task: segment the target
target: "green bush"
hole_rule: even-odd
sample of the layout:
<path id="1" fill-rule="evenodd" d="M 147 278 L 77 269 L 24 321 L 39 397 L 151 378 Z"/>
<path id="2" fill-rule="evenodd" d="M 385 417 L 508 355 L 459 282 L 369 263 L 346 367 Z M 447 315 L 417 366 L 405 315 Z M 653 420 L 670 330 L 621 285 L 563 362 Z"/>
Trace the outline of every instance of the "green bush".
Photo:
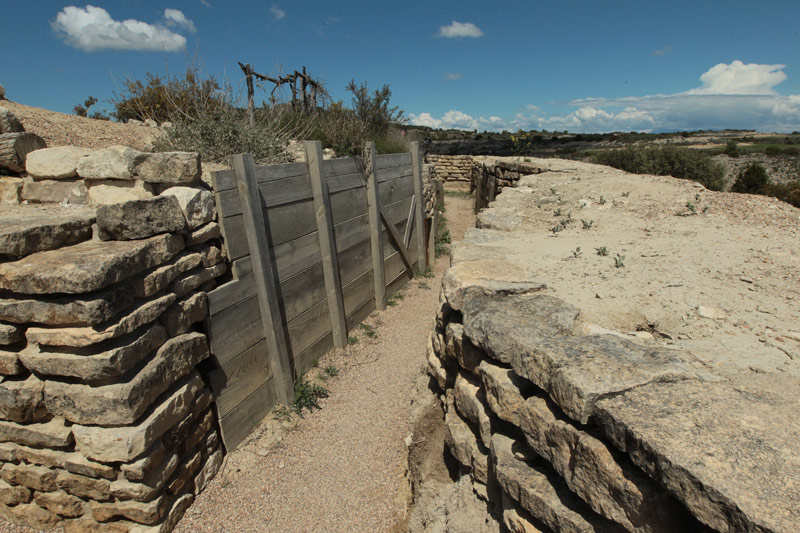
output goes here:
<path id="1" fill-rule="evenodd" d="M 738 157 L 740 153 L 736 142 L 731 140 L 727 142 L 726 147 L 723 152 L 725 154 L 731 157 Z"/>
<path id="2" fill-rule="evenodd" d="M 316 118 L 318 139 L 322 142 L 324 147 L 333 149 L 338 157 L 360 155 L 365 142 L 368 137 L 368 128 L 366 123 L 360 119 L 354 111 L 343 107 L 341 101 L 332 104 Z"/>
<path id="3" fill-rule="evenodd" d="M 680 149 L 673 146 L 655 147 L 636 147 L 599 151 L 592 158 L 595 163 L 606 165 L 633 173 L 642 174 L 669 175 L 677 178 L 688 179 L 699 182 L 709 189 L 718 191 L 723 189 L 726 183 L 725 178 L 725 166 L 715 162 L 707 155 L 688 149 Z"/>
<path id="4" fill-rule="evenodd" d="M 388 85 L 384 85 L 380 90 L 376 90 L 370 96 L 366 81 L 357 86 L 353 78 L 345 89 L 353 94 L 352 101 L 353 111 L 367 126 L 369 135 L 373 137 L 381 137 L 387 133 L 391 124 L 404 122 L 404 113 L 398 106 L 390 107 L 391 90 Z"/>
<path id="5" fill-rule="evenodd" d="M 755 194 L 760 193 L 765 186 L 769 184 L 769 178 L 766 169 L 760 164 L 753 162 L 743 171 L 738 176 L 731 189 L 732 192 Z"/>

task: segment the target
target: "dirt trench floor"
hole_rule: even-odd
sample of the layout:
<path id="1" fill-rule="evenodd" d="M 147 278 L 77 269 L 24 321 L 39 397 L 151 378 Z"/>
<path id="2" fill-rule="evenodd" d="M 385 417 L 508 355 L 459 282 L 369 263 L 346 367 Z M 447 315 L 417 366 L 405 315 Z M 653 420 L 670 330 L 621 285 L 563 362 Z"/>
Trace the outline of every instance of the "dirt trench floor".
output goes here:
<path id="1" fill-rule="evenodd" d="M 415 278 L 402 289 L 402 298 L 383 312 L 376 312 L 364 323 L 374 328 L 374 338 L 360 328 L 351 333 L 359 341 L 345 350 L 323 356 L 314 374 L 324 374 L 325 367 L 335 367 L 340 373 L 324 381 L 330 397 L 320 401 L 322 409 L 288 421 L 268 420 L 238 449 L 227 457 L 223 469 L 189 509 L 175 531 L 180 532 L 265 531 L 276 532 L 293 531 L 358 532 L 391 531 L 405 518 L 409 494 L 405 479 L 407 458 L 406 438 L 410 435 L 409 417 L 413 387 L 423 368 L 427 342 L 438 301 L 441 275 L 449 265 L 449 257 L 445 255 L 437 260 L 431 278 Z M 475 225 L 470 197 L 447 195 L 446 200 L 448 226 L 453 239 L 460 239 L 466 229 Z"/>

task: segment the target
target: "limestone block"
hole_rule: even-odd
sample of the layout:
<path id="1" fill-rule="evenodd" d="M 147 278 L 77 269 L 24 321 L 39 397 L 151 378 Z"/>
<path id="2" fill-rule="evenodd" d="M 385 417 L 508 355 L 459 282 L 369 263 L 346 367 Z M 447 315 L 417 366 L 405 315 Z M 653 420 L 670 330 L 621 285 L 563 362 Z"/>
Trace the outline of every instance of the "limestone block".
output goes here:
<path id="1" fill-rule="evenodd" d="M 199 187 L 192 187 L 179 186 L 175 187 L 171 187 L 161 193 L 161 196 L 174 196 L 177 200 L 184 215 L 188 226 L 192 231 L 209 222 L 213 219 L 215 211 L 215 203 L 213 195 L 206 189 Z"/>
<path id="2" fill-rule="evenodd" d="M 169 260 L 183 248 L 183 240 L 179 235 L 165 234 L 138 241 L 84 242 L 73 246 L 33 254 L 17 261 L 0 264 L 0 288 L 23 294 L 86 293 L 104 288 Z"/>
<path id="3" fill-rule="evenodd" d="M 167 484 L 167 490 L 169 494 L 177 496 L 182 493 L 187 489 L 193 493 L 193 488 L 189 485 L 193 480 L 202 465 L 202 450 L 198 450 L 186 461 L 180 465 L 173 477 Z"/>
<path id="4" fill-rule="evenodd" d="M 23 379 L 5 379 L 0 384 L 0 418 L 20 423 L 27 423 L 40 421 L 46 417 L 48 413 L 43 403 L 44 382 L 32 374 Z"/>
<path id="5" fill-rule="evenodd" d="M 150 501 L 162 494 L 167 483 L 180 464 L 179 457 L 176 453 L 167 457 L 152 471 L 140 481 L 134 482 L 122 478 L 113 482 L 111 486 L 112 495 L 119 500 L 134 500 L 142 502 Z"/>
<path id="6" fill-rule="evenodd" d="M 207 340 L 203 333 L 194 332 L 168 339 L 152 359 L 128 381 L 108 385 L 96 386 L 48 380 L 45 386 L 45 402 L 49 411 L 78 424 L 111 425 L 132 424 L 160 394 L 168 389 L 173 383 L 191 372 L 197 364 L 209 355 Z"/>
<path id="7" fill-rule="evenodd" d="M 488 449 L 491 444 L 491 421 L 487 413 L 484 405 L 485 397 L 483 392 L 480 388 L 480 382 L 473 376 L 468 376 L 463 373 L 459 373 L 456 377 L 453 389 L 455 405 L 459 413 L 467 420 L 471 422 L 478 430 L 478 435 L 483 445 Z"/>
<path id="8" fill-rule="evenodd" d="M 0 461 L 9 462 L 17 462 L 17 456 L 16 454 L 18 446 L 13 443 L 5 442 L 0 444 Z"/>
<path id="9" fill-rule="evenodd" d="M 77 167 L 77 172 L 79 176 L 85 179 L 115 179 L 130 180 L 134 179 L 133 172 L 134 160 L 140 152 L 129 147 L 123 146 L 113 146 L 106 148 L 97 150 L 79 159 Z"/>
<path id="10" fill-rule="evenodd" d="M 22 199 L 21 197 L 21 193 L 23 185 L 23 178 L 0 176 L 0 204 L 15 205 L 20 203 Z"/>
<path id="11" fill-rule="evenodd" d="M 209 408 L 202 417 L 200 417 L 189 435 L 181 444 L 181 452 L 185 454 L 193 450 L 198 449 L 209 433 L 214 423 L 215 417 L 214 411 Z"/>
<path id="12" fill-rule="evenodd" d="M 499 367 L 485 360 L 480 364 L 479 369 L 486 401 L 491 411 L 501 419 L 519 427 L 521 423 L 519 414 L 525 404 L 525 397 L 532 393 L 533 385 L 529 382 L 520 378 L 511 370 Z"/>
<path id="13" fill-rule="evenodd" d="M 82 205 L 89 203 L 88 192 L 82 180 L 43 180 L 41 181 L 27 181 L 23 183 L 21 194 L 22 200 L 34 203 L 60 203 Z"/>
<path id="14" fill-rule="evenodd" d="M 77 453 L 71 453 L 64 459 L 64 468 L 69 472 L 83 476 L 95 478 L 103 478 L 111 480 L 116 478 L 116 471 L 110 466 L 95 462 L 88 459 Z"/>
<path id="15" fill-rule="evenodd" d="M 4 480 L 0 480 L 0 503 L 9 506 L 30 502 L 32 497 L 32 491 L 25 487 L 17 485 L 11 485 Z"/>
<path id="16" fill-rule="evenodd" d="M 492 295 L 509 295 L 539 292 L 546 288 L 546 284 L 536 279 L 530 268 L 501 258 L 469 261 L 463 261 L 455 264 L 444 273 L 442 281 L 443 291 L 449 304 L 453 309 L 462 310 L 468 301 L 480 297 L 485 298 Z"/>
<path id="17" fill-rule="evenodd" d="M 58 471 L 55 481 L 58 487 L 73 495 L 83 498 L 100 501 L 108 500 L 111 496 L 111 481 L 103 479 L 92 478 L 63 471 Z"/>
<path id="18" fill-rule="evenodd" d="M 0 107 L 0 134 L 22 132 L 24 131 L 24 127 L 12 111 L 5 107 Z M 4 90 L 0 84 L 0 95 L 0 100 L 4 99 Z"/>
<path id="19" fill-rule="evenodd" d="M 129 285 L 133 293 L 137 297 L 149 297 L 159 292 L 165 288 L 177 278 L 181 274 L 197 267 L 201 265 L 203 257 L 200 253 L 185 252 L 171 261 L 129 281 Z"/>
<path id="20" fill-rule="evenodd" d="M 133 167 L 133 177 L 151 183 L 160 183 L 183 184 L 196 182 L 201 177 L 200 155 L 195 152 L 167 152 L 163 153 L 137 153 Z"/>
<path id="21" fill-rule="evenodd" d="M 66 517 L 72 518 L 84 515 L 84 501 L 61 490 L 52 492 L 36 492 L 34 498 L 36 504 L 55 514 Z"/>
<path id="22" fill-rule="evenodd" d="M 160 465 L 166 457 L 166 451 L 162 442 L 158 441 L 140 457 L 130 463 L 121 465 L 121 470 L 126 479 L 133 481 L 140 481 L 146 478 L 154 468 Z"/>
<path id="23" fill-rule="evenodd" d="M 16 485 L 21 485 L 31 489 L 47 492 L 57 490 L 56 479 L 57 471 L 46 467 L 25 464 L 23 463 L 17 464 L 5 463 L 0 470 L 0 477 L 7 482 Z"/>
<path id="24" fill-rule="evenodd" d="M 98 353 L 82 353 L 76 354 L 60 351 L 49 351 L 42 346 L 30 345 L 19 353 L 19 357 L 28 369 L 43 374 L 78 378 L 87 383 L 122 376 L 150 355 L 156 349 L 162 345 L 168 337 L 165 329 L 157 324 L 151 324 L 132 333 L 115 339 L 110 345 L 104 345 L 103 350 Z"/>
<path id="25" fill-rule="evenodd" d="M 202 254 L 202 265 L 205 267 L 210 267 L 215 265 L 224 260 L 223 252 L 220 246 L 213 244 L 208 244 L 208 245 L 196 247 L 196 251 Z"/>
<path id="26" fill-rule="evenodd" d="M 77 207 L 66 210 L 35 206 L 7 206 L 0 211 L 0 256 L 6 255 L 14 257 L 21 257 L 33 253 L 71 245 L 89 239 L 91 235 L 91 225 L 94 220 L 94 210 L 87 208 Z"/>
<path id="27" fill-rule="evenodd" d="M 186 222 L 177 199 L 172 196 L 161 196 L 143 200 L 133 200 L 123 203 L 100 206 L 97 211 L 97 225 L 102 232 L 116 240 L 126 240 L 143 239 L 161 233 L 175 232 L 183 230 L 186 226 Z"/>
<path id="28" fill-rule="evenodd" d="M 39 179 L 61 179 L 77 177 L 77 168 L 79 159 L 91 153 L 91 149 L 71 146 L 61 146 L 57 147 L 46 148 L 34 151 L 28 154 L 26 161 L 26 170 L 29 176 Z"/>
<path id="29" fill-rule="evenodd" d="M 24 503 L 12 507 L 0 506 L 0 515 L 9 521 L 23 526 L 32 527 L 42 530 L 51 530 L 62 525 L 62 519 L 57 515 L 33 503 Z"/>
<path id="30" fill-rule="evenodd" d="M 155 197 L 154 185 L 138 180 L 131 181 L 109 180 L 86 180 L 85 184 L 87 191 L 89 203 L 94 206 L 100 206 L 109 205 L 136 200 L 143 200 Z"/>
<path id="31" fill-rule="evenodd" d="M 143 326 L 156 320 L 176 299 L 175 295 L 168 293 L 162 296 L 141 302 L 130 310 L 126 315 L 106 326 L 102 324 L 96 327 L 78 327 L 56 328 L 30 327 L 26 332 L 28 342 L 49 346 L 87 347 L 128 334 Z"/>
<path id="32" fill-rule="evenodd" d="M 51 325 L 66 325 L 70 326 L 97 325 L 112 318 L 124 309 L 132 304 L 134 300 L 130 290 L 125 285 L 118 285 L 84 296 L 70 297 L 8 298 L 0 298 L 0 320 L 19 324 L 32 323 Z"/>
<path id="33" fill-rule="evenodd" d="M 448 377 L 446 369 L 443 366 L 439 358 L 436 354 L 430 342 L 429 342 L 427 351 L 428 373 L 435 379 L 441 390 L 447 390 L 448 386 Z"/>
<path id="34" fill-rule="evenodd" d="M 24 372 L 25 368 L 21 362 L 19 356 L 19 349 L 5 349 L 4 347 L 0 349 L 0 375 L 7 376 L 12 376 L 20 374 Z"/>
<path id="35" fill-rule="evenodd" d="M 174 499 L 168 507 L 167 516 L 162 522 L 154 526 L 149 527 L 145 526 L 131 528 L 131 533 L 168 533 L 172 531 L 182 516 L 194 501 L 194 496 L 191 492 Z"/>
<path id="36" fill-rule="evenodd" d="M 597 532 L 625 532 L 624 528 L 605 519 L 594 512 L 569 489 L 563 480 L 545 466 L 525 462 L 515 457 L 515 451 L 527 447 L 501 434 L 496 434 L 492 436 L 491 449 L 491 464 L 498 484 L 513 500 L 517 502 L 534 517 L 554 531 L 568 531 L 592 533 Z"/>
<path id="37" fill-rule="evenodd" d="M 467 339 L 463 339 L 463 325 L 455 323 L 449 323 L 446 329 L 446 339 L 445 351 L 448 356 L 455 358 L 461 368 L 473 374 L 478 375 L 478 367 L 485 356 L 482 351 L 478 349 Z"/>
<path id="38" fill-rule="evenodd" d="M 65 419 L 57 417 L 46 423 L 37 423 L 24 425 L 8 421 L 0 421 L 0 441 L 5 442 L 14 442 L 28 446 L 49 447 L 59 448 L 69 446 L 73 441 L 72 427 L 66 425 Z"/>
<path id="39" fill-rule="evenodd" d="M 0 346 L 6 346 L 18 343 L 24 338 L 23 330 L 18 327 L 18 326 L 11 324 L 0 323 Z"/>
<path id="40" fill-rule="evenodd" d="M 505 493 L 502 493 L 502 507 L 503 511 L 502 515 L 503 523 L 510 533 L 544 533 L 542 529 L 533 524 L 525 515 L 531 516 L 527 512 L 523 511 L 513 499 Z"/>
<path id="41" fill-rule="evenodd" d="M 445 417 L 445 442 L 452 455 L 463 465 L 472 469 L 472 476 L 477 481 L 486 484 L 488 477 L 488 455 L 480 449 L 477 439 L 469 425 L 458 416 L 450 404 Z"/>
<path id="42" fill-rule="evenodd" d="M 206 318 L 208 315 L 207 294 L 203 292 L 191 294 L 187 297 L 175 303 L 162 314 L 159 320 L 165 326 L 170 337 L 174 337 L 187 331 L 191 325 Z"/>
<path id="43" fill-rule="evenodd" d="M 175 293 L 178 297 L 183 297 L 209 281 L 216 278 L 224 273 L 227 269 L 226 263 L 219 263 L 211 267 L 195 269 L 186 273 L 174 281 L 171 287 L 171 291 Z"/>
<path id="44" fill-rule="evenodd" d="M 222 446 L 218 447 L 210 454 L 205 463 L 195 477 L 194 482 L 194 492 L 196 496 L 205 489 L 210 481 L 218 472 L 222 464 L 224 457 Z"/>
<path id="45" fill-rule="evenodd" d="M 75 437 L 76 449 L 88 458 L 103 462 L 129 462 L 142 454 L 166 432 L 186 416 L 191 410 L 194 399 L 205 386 L 197 371 L 189 375 L 173 387 L 173 392 L 158 405 L 154 406 L 148 415 L 136 424 L 124 427 L 110 428 L 77 425 L 72 427 Z M 0 422 L 0 432 L 2 427 Z"/>
<path id="46" fill-rule="evenodd" d="M 217 239 L 221 237 L 221 230 L 219 224 L 216 222 L 209 222 L 209 223 L 193 231 L 187 241 L 187 246 L 194 246 L 208 241 L 212 239 Z"/>
<path id="47" fill-rule="evenodd" d="M 106 522 L 117 517 L 123 517 L 138 523 L 151 525 L 157 523 L 164 515 L 166 508 L 167 501 L 165 497 L 161 496 L 149 502 L 144 503 L 136 501 L 121 501 L 109 503 L 100 503 L 92 502 L 91 507 L 92 515 L 95 520 L 99 522 Z"/>

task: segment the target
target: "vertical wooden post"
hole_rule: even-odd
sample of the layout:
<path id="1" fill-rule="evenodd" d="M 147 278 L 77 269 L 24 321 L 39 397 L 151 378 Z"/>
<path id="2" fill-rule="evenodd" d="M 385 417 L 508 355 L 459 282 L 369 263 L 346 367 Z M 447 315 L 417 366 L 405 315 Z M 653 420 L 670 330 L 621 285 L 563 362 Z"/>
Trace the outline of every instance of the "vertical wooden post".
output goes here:
<path id="1" fill-rule="evenodd" d="M 365 169 L 367 184 L 367 196 L 369 220 L 374 287 L 375 305 L 377 310 L 386 310 L 386 291 L 385 270 L 381 219 L 380 214 L 380 202 L 379 191 L 374 166 L 376 151 L 374 142 L 366 142 L 364 151 L 365 159 Z"/>
<path id="2" fill-rule="evenodd" d="M 438 205 L 434 208 L 433 216 L 430 220 L 430 226 L 428 244 L 428 259 L 430 264 L 434 264 L 436 259 L 435 252 L 435 243 L 438 230 L 438 224 L 439 210 Z"/>
<path id="3" fill-rule="evenodd" d="M 267 229 L 261 203 L 260 193 L 256 185 L 254 160 L 250 154 L 233 155 L 231 161 L 235 173 L 242 206 L 243 221 L 250 251 L 253 274 L 267 349 L 267 355 L 275 384 L 276 395 L 279 402 L 285 405 L 290 405 L 294 398 L 294 390 L 288 342 L 279 305 L 276 287 L 276 273 L 273 267 L 267 235 Z"/>
<path id="4" fill-rule="evenodd" d="M 323 174 L 322 161 L 323 163 L 321 141 L 305 141 L 304 145 L 305 149 L 312 189 L 323 269 L 324 278 L 331 322 L 334 345 L 339 348 L 347 347 L 347 331 L 343 301 L 343 296 L 339 271 L 328 186 Z"/>
<path id="5" fill-rule="evenodd" d="M 427 267 L 424 229 L 423 220 L 423 210 L 425 205 L 423 191 L 421 161 L 419 147 L 419 142 L 411 142 L 412 168 L 416 201 L 415 217 L 417 253 L 418 259 L 418 267 L 421 271 L 425 271 Z"/>

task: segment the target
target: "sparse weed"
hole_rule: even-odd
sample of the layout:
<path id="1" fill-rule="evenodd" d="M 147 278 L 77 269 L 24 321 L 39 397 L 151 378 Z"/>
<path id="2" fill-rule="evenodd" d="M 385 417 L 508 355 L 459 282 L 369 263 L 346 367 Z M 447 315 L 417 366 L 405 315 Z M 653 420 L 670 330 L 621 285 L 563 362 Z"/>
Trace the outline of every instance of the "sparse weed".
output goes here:
<path id="1" fill-rule="evenodd" d="M 323 370 L 324 374 L 330 377 L 334 377 L 338 376 L 340 371 L 339 370 L 336 366 L 332 365 L 327 365 Z"/>
<path id="2" fill-rule="evenodd" d="M 557 196 L 557 192 L 555 188 L 550 188 L 550 190 L 551 194 L 555 196 L 556 194 Z"/>
<path id="3" fill-rule="evenodd" d="M 418 268 L 414 270 L 414 277 L 423 278 L 431 278 L 435 277 L 431 266 L 429 265 L 423 270 Z"/>
<path id="4" fill-rule="evenodd" d="M 294 399 L 292 405 L 295 411 L 299 416 L 303 417 L 303 408 L 311 412 L 315 409 L 321 409 L 318 400 L 321 398 L 327 398 L 330 392 L 323 387 L 307 380 L 302 373 L 294 383 Z"/>
<path id="5" fill-rule="evenodd" d="M 581 247 L 576 247 L 576 249 L 571 251 L 572 255 L 572 257 L 577 259 L 578 258 L 582 255 Z"/>
<path id="6" fill-rule="evenodd" d="M 424 281 L 420 281 L 417 286 L 423 289 L 429 289 L 430 287 L 428 283 Z"/>
<path id="7" fill-rule="evenodd" d="M 691 214 L 697 214 L 697 209 L 694 203 L 690 202 L 687 202 L 686 207 Z"/>
<path id="8" fill-rule="evenodd" d="M 570 218 L 565 218 L 567 219 L 561 219 L 560 221 L 560 225 L 565 229 L 567 228 L 572 221 Z"/>
<path id="9" fill-rule="evenodd" d="M 554 210 L 553 215 L 554 217 L 558 217 L 562 216 L 563 213 L 561 208 L 558 208 Z"/>
<path id="10" fill-rule="evenodd" d="M 605 197 L 601 195 L 599 200 L 598 203 L 600 205 L 605 205 L 607 201 L 606 201 Z"/>
<path id="11" fill-rule="evenodd" d="M 316 359 L 312 362 L 312 367 L 314 368 L 318 368 L 319 366 L 319 361 L 320 360 Z"/>
<path id="12" fill-rule="evenodd" d="M 368 337 L 373 339 L 377 337 L 377 332 L 376 330 L 373 326 L 366 324 L 363 323 L 359 325 L 359 329 Z"/>
<path id="13" fill-rule="evenodd" d="M 597 247 L 595 248 L 597 255 L 602 256 L 606 256 L 608 255 L 608 251 L 606 247 L 604 246 L 600 246 L 602 247 Z"/>
<path id="14" fill-rule="evenodd" d="M 351 335 L 349 336 L 348 337 L 348 345 L 354 345 L 358 343 L 359 341 L 358 337 L 356 336 Z"/>
<path id="15" fill-rule="evenodd" d="M 705 214 L 709 212 L 710 208 L 709 206 L 704 206 L 702 210 L 702 213 Z"/>
<path id="16" fill-rule="evenodd" d="M 593 219 L 588 221 L 581 218 L 581 222 L 584 230 L 590 230 L 594 223 Z"/>
<path id="17" fill-rule="evenodd" d="M 614 266 L 617 268 L 622 268 L 625 266 L 624 263 L 626 256 L 620 255 L 618 252 L 614 258 L 615 264 Z"/>
<path id="18" fill-rule="evenodd" d="M 630 193 L 630 191 L 625 191 L 627 192 L 623 192 L 622 195 L 624 197 L 629 197 Z"/>

